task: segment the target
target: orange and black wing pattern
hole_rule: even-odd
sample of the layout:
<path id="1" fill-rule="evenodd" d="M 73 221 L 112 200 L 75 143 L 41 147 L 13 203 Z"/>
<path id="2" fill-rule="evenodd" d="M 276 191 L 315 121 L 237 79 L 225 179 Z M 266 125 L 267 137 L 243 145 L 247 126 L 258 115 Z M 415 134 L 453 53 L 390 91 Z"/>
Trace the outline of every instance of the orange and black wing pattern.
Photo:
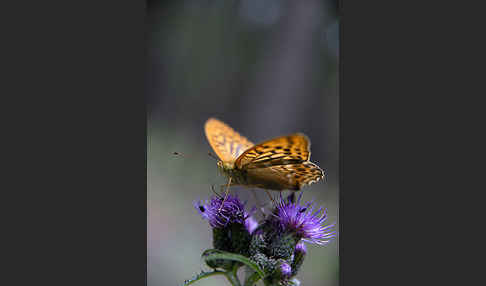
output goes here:
<path id="1" fill-rule="evenodd" d="M 234 130 L 231 127 L 219 120 L 214 118 L 211 118 L 206 121 L 205 126 L 205 133 L 210 144 L 214 151 L 220 159 L 224 162 L 235 162 L 238 157 L 248 149 L 255 145 L 254 144 Z"/>
<path id="2" fill-rule="evenodd" d="M 254 146 L 239 156 L 235 163 L 238 168 L 245 169 L 262 168 L 277 165 L 296 164 L 308 161 L 310 157 L 310 140 L 303 134 L 298 133 L 287 136 L 284 136 L 269 140 Z"/>

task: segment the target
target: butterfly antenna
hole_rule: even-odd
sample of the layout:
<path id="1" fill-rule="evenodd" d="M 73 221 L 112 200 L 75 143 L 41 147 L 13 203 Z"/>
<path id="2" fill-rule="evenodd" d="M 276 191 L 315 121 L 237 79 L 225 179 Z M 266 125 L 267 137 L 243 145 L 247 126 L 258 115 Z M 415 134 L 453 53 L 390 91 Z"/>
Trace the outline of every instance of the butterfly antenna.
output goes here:
<path id="1" fill-rule="evenodd" d="M 220 160 L 210 152 L 208 152 L 208 155 L 212 158 L 218 161 Z"/>
<path id="2" fill-rule="evenodd" d="M 177 156 L 186 157 L 190 157 L 188 156 L 187 156 L 179 152 L 174 152 L 172 154 Z"/>
<path id="3" fill-rule="evenodd" d="M 191 157 L 179 152 L 172 152 L 173 155 L 185 157 Z M 208 155 L 212 158 L 218 161 L 220 160 L 215 156 L 209 152 L 208 151 Z"/>

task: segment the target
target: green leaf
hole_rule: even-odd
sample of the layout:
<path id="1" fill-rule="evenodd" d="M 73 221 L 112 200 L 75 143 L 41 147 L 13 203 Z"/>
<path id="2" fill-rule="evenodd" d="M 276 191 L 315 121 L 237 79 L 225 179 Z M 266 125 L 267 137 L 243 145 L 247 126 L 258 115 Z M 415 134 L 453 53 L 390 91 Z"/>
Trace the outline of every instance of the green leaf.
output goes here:
<path id="1" fill-rule="evenodd" d="M 258 273 L 254 272 L 253 274 L 248 277 L 247 278 L 245 282 L 244 286 L 252 286 L 261 279 L 261 278 Z"/>
<path id="2" fill-rule="evenodd" d="M 214 271 L 208 272 L 204 272 L 204 271 L 199 274 L 188 280 L 184 281 L 183 286 L 189 285 L 195 282 L 204 278 L 205 278 L 216 275 L 226 275 L 226 272 L 215 270 Z"/>
<path id="3" fill-rule="evenodd" d="M 204 251 L 202 255 L 203 258 L 207 261 L 218 259 L 225 259 L 233 261 L 237 261 L 242 263 L 249 267 L 253 270 L 262 278 L 266 275 L 264 273 L 257 264 L 246 257 L 241 255 L 223 251 L 215 249 L 209 249 L 205 251 Z"/>

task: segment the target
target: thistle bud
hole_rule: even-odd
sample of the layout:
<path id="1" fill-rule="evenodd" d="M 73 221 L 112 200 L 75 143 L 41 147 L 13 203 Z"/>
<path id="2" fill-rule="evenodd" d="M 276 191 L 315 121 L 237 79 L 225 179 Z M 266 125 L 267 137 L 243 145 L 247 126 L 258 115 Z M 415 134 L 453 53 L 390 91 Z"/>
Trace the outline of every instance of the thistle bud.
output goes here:
<path id="1" fill-rule="evenodd" d="M 277 265 L 275 273 L 276 273 L 276 277 L 277 277 L 281 280 L 289 278 L 292 272 L 291 266 L 284 260 L 279 260 L 279 262 Z"/>
<path id="2" fill-rule="evenodd" d="M 292 269 L 292 273 L 291 276 L 295 276 L 303 263 L 307 250 L 305 245 L 303 241 L 301 241 L 295 246 L 294 257 L 291 265 Z"/>
<path id="3" fill-rule="evenodd" d="M 279 258 L 289 260 L 294 253 L 294 250 L 297 243 L 295 236 L 291 234 L 282 233 L 282 234 L 274 236 L 271 241 L 269 249 L 271 257 L 275 258 Z"/>
<path id="4" fill-rule="evenodd" d="M 261 233 L 254 233 L 252 236 L 250 245 L 249 250 L 249 254 L 253 256 L 254 255 L 258 253 L 262 253 L 266 252 L 267 245 L 264 239 L 264 235 Z"/>
<path id="5" fill-rule="evenodd" d="M 265 278 L 266 284 L 275 285 L 286 285 L 289 278 L 290 278 L 292 271 L 291 267 L 287 261 L 283 259 L 278 259 L 274 268 L 274 270 L 271 274 Z"/>

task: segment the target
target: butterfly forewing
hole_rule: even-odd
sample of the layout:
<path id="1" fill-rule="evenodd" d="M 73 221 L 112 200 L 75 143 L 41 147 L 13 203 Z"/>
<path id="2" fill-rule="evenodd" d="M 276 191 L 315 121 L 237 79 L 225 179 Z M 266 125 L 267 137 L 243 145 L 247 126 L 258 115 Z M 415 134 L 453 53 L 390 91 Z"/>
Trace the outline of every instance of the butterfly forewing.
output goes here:
<path id="1" fill-rule="evenodd" d="M 246 151 L 238 157 L 235 163 L 238 168 L 243 169 L 265 168 L 271 166 L 279 165 L 296 164 L 308 161 L 310 156 L 310 142 L 305 135 L 298 133 L 293 135 L 284 136 L 269 140 L 254 146 Z"/>
<path id="2" fill-rule="evenodd" d="M 214 118 L 211 118 L 206 121 L 205 126 L 205 132 L 208 140 L 210 144 L 214 151 L 221 160 L 225 162 L 233 162 L 245 151 L 249 148 L 253 146 L 254 144 L 224 123 Z"/>

